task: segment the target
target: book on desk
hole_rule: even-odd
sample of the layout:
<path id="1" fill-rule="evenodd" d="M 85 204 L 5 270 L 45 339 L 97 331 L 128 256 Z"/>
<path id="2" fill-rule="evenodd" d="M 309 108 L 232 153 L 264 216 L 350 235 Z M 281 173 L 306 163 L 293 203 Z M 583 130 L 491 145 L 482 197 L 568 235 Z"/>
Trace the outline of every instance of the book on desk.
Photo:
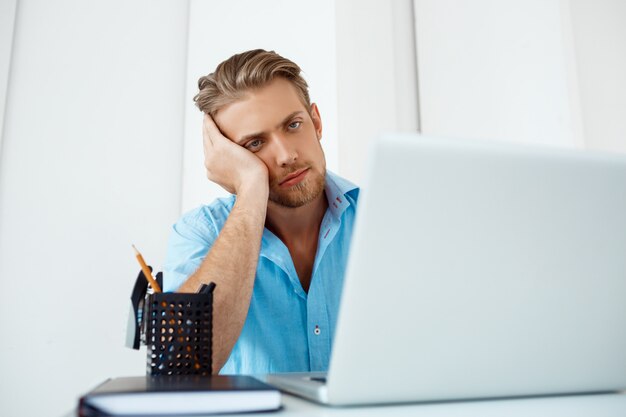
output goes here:
<path id="1" fill-rule="evenodd" d="M 232 376 L 224 375 L 203 376 L 191 375 L 173 375 L 171 376 L 157 376 L 120 377 L 107 380 L 80 398 L 79 405 L 79 416 L 86 417 L 108 415 L 128 416 L 151 415 L 183 415 L 229 413 L 278 410 L 281 406 L 281 396 L 278 390 L 252 377 L 237 375 Z"/>

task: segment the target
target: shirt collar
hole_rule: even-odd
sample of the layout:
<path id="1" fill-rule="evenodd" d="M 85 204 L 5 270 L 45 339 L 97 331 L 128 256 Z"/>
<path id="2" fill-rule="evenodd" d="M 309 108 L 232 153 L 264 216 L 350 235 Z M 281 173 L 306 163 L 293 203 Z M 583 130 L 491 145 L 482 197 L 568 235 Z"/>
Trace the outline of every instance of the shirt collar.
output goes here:
<path id="1" fill-rule="evenodd" d="M 328 207 L 332 215 L 336 218 L 340 218 L 344 211 L 349 207 L 351 203 L 346 197 L 349 192 L 358 189 L 358 187 L 349 181 L 327 170 L 326 179 L 325 191 L 329 206 Z"/>

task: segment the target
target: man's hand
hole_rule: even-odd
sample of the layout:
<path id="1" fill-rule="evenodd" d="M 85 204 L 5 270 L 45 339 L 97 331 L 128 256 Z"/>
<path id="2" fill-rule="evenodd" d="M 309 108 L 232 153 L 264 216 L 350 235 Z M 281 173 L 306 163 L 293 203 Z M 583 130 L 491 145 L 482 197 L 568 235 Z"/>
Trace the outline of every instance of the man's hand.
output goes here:
<path id="1" fill-rule="evenodd" d="M 264 163 L 253 154 L 244 148 L 236 144 L 222 134 L 210 115 L 205 114 L 203 125 L 203 141 L 207 178 L 221 186 L 232 194 L 237 194 L 243 189 L 258 189 L 262 187 L 269 188 L 268 171 Z"/>

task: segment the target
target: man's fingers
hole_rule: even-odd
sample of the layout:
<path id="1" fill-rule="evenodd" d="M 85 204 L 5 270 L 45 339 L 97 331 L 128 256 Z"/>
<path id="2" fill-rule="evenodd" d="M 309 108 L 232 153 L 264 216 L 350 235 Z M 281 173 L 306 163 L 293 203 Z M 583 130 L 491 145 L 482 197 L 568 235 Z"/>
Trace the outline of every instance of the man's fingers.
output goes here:
<path id="1" fill-rule="evenodd" d="M 203 125 L 202 129 L 203 133 L 203 138 L 205 146 L 212 146 L 213 144 L 210 131 L 210 124 L 213 123 L 212 119 L 209 115 L 205 113 L 204 116 L 203 121 Z"/>
<path id="2" fill-rule="evenodd" d="M 205 140 L 208 139 L 211 145 L 214 145 L 216 140 L 218 140 L 223 136 L 219 129 L 214 121 L 211 116 L 205 113 L 203 124 L 203 127 Z"/>

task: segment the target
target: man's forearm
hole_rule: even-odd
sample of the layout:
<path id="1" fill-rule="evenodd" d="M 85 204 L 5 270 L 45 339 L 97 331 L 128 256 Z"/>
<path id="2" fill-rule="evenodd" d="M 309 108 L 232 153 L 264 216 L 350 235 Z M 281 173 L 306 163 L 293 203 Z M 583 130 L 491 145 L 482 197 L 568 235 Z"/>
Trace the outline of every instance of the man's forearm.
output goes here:
<path id="1" fill-rule="evenodd" d="M 197 292 L 202 284 L 212 282 L 216 284 L 213 307 L 213 338 L 212 351 L 213 373 L 217 373 L 227 360 L 233 347 L 239 336 L 248 312 L 253 289 L 267 207 L 267 192 L 257 189 L 247 193 L 240 193 L 230 214 L 216 241 L 198 269 L 179 289 L 180 292 Z"/>

